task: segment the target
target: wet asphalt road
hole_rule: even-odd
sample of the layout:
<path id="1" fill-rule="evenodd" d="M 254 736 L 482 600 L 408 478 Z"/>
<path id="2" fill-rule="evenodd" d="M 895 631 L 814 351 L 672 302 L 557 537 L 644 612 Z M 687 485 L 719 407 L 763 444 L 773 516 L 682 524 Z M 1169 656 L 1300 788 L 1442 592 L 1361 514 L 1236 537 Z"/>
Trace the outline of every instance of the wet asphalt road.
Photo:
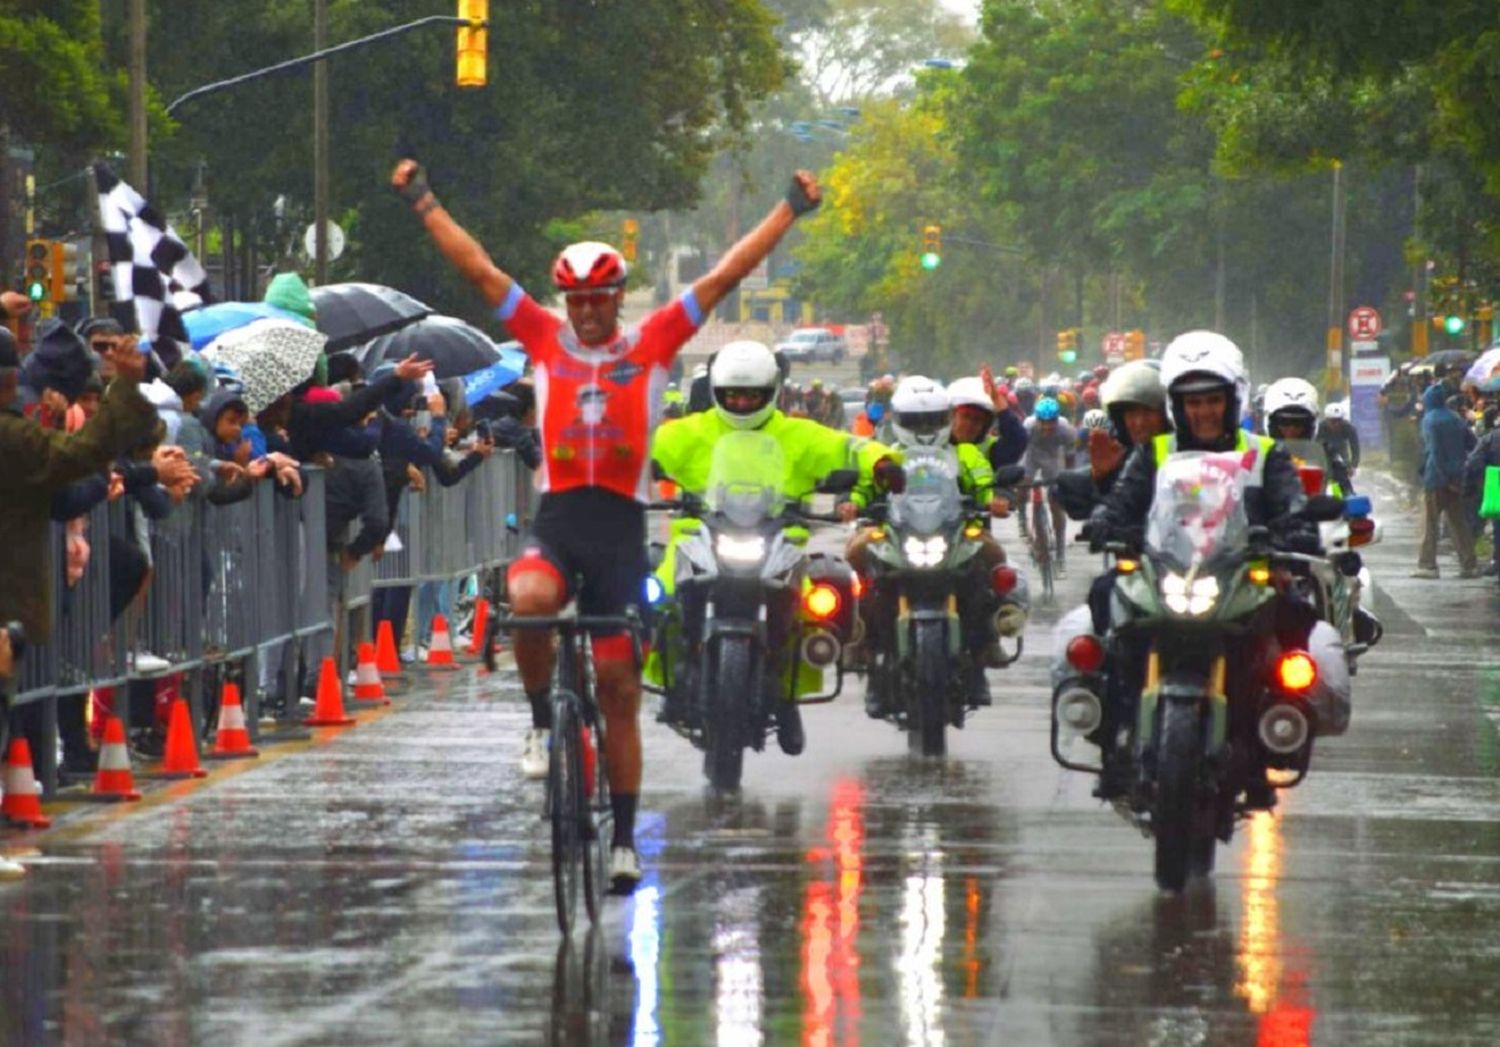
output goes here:
<path id="1" fill-rule="evenodd" d="M 1490 641 L 1500 609 L 1494 582 L 1409 581 L 1416 535 L 1385 503 L 1386 541 L 1372 555 L 1388 637 L 1361 665 L 1350 734 L 1320 747 L 1308 782 L 1238 833 L 1212 880 L 1175 899 L 1154 891 L 1149 843 L 1089 796 L 1092 780 L 1058 770 L 1047 753 L 1046 655 L 1055 608 L 1038 608 L 1022 663 L 992 676 L 996 705 L 972 718 L 941 763 L 910 759 L 896 730 L 864 719 L 857 686 L 840 701 L 807 712 L 808 752 L 794 760 L 774 751 L 749 758 L 742 798 L 718 803 L 703 792 L 697 752 L 646 717 L 647 781 L 638 836 L 648 876 L 634 899 L 614 902 L 602 932 L 559 951 L 538 785 L 521 782 L 515 769 L 526 715 L 513 677 L 442 676 L 360 724 L 155 792 L 129 808 L 68 810 L 48 834 L 0 836 L 0 851 L 28 854 L 29 878 L 0 888 L 0 1043 L 187 1043 L 1086 1044 L 1500 1043 L 1500 661 Z M 1081 600 L 1088 560 L 1077 554 L 1056 607 Z"/>

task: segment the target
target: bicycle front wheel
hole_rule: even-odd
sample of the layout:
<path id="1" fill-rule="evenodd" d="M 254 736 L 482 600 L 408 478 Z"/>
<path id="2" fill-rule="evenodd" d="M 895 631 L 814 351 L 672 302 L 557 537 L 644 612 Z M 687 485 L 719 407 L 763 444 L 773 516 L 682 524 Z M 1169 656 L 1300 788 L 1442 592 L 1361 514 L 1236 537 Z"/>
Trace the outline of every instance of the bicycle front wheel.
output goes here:
<path id="1" fill-rule="evenodd" d="M 548 792 L 552 842 L 552 867 L 557 917 L 560 930 L 565 935 L 570 934 L 575 921 L 578 892 L 584 855 L 580 829 L 586 802 L 580 746 L 580 720 L 570 694 L 555 702 L 549 763 Z"/>
<path id="2" fill-rule="evenodd" d="M 1053 567 L 1049 512 L 1046 500 L 1039 499 L 1033 502 L 1033 520 L 1032 527 L 1033 559 L 1041 576 L 1043 596 L 1050 600 L 1053 595 Z"/>
<path id="3" fill-rule="evenodd" d="M 584 896 L 591 923 L 598 924 L 602 918 L 605 894 L 610 885 L 609 856 L 613 819 L 601 732 L 585 723 L 579 723 L 579 747 L 582 758 L 584 805 L 579 822 L 583 853 Z"/>

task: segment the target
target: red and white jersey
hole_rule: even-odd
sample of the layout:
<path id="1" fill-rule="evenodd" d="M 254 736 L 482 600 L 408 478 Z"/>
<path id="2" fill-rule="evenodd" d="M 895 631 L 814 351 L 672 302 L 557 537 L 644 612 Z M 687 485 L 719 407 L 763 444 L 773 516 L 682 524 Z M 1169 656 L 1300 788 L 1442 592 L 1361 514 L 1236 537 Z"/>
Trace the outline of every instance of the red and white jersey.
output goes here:
<path id="1" fill-rule="evenodd" d="M 515 284 L 497 313 L 534 362 L 537 411 L 544 459 L 537 478 L 542 492 L 560 492 L 583 487 L 600 487 L 642 502 L 650 501 L 650 444 L 672 360 L 702 322 L 701 310 L 691 290 L 603 346 L 584 346 L 566 321 L 543 308 Z"/>

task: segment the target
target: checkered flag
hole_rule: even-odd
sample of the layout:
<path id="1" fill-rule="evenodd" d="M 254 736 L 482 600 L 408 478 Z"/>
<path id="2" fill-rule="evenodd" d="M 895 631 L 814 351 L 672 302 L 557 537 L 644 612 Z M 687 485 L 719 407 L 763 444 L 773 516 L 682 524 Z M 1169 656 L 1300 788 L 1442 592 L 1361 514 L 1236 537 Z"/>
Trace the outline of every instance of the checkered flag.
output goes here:
<path id="1" fill-rule="evenodd" d="M 203 268 L 168 222 L 130 186 L 118 178 L 106 164 L 94 164 L 102 224 L 107 240 L 116 297 L 111 311 L 127 330 L 138 331 L 168 369 L 173 366 L 191 343 L 180 313 L 213 300 Z"/>

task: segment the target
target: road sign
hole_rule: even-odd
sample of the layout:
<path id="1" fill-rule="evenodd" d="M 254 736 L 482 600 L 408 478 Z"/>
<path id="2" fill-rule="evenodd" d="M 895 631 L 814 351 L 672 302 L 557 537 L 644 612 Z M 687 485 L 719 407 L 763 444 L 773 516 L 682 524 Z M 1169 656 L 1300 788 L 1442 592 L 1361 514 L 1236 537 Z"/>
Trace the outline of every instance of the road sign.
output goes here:
<path id="1" fill-rule="evenodd" d="M 1370 306 L 1360 306 L 1351 311 L 1348 320 L 1348 330 L 1352 341 L 1374 341 L 1383 329 L 1382 321 L 1379 312 Z"/>
<path id="2" fill-rule="evenodd" d="M 1105 360 L 1113 366 L 1124 361 L 1128 345 L 1128 339 L 1126 333 L 1113 331 L 1105 334 L 1102 339 L 1101 346 Z"/>
<path id="3" fill-rule="evenodd" d="M 1378 449 L 1382 447 L 1384 437 L 1378 396 L 1391 371 L 1391 364 L 1388 356 L 1357 358 L 1351 362 L 1350 381 L 1351 420 L 1358 433 L 1362 447 Z"/>

